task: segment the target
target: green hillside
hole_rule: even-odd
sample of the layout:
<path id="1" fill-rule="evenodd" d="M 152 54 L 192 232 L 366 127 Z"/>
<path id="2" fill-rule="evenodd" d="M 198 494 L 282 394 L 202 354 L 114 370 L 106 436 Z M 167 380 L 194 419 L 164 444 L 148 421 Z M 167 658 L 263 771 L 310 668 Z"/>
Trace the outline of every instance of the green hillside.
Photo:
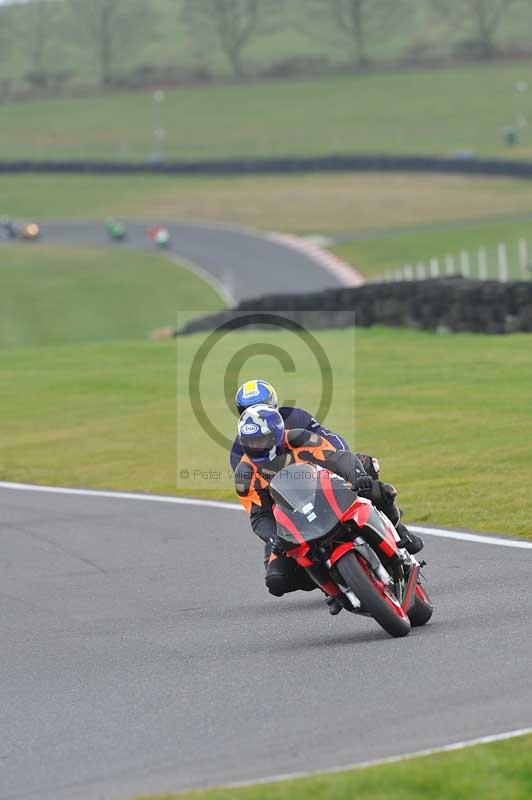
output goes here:
<path id="1" fill-rule="evenodd" d="M 258 84 L 216 85 L 178 89 L 166 93 L 160 116 L 166 133 L 164 152 L 168 159 L 194 160 L 233 157 L 307 156 L 337 153 L 420 153 L 447 155 L 466 150 L 480 155 L 532 157 L 532 128 L 524 128 L 520 145 L 510 149 L 503 144 L 502 129 L 515 120 L 515 84 L 519 79 L 532 77 L 529 65 L 493 66 L 428 71 L 331 77 L 305 81 L 266 82 Z M 152 93 L 143 92 L 0 105 L 0 151 L 3 159 L 32 158 L 82 158 L 146 160 L 155 150 Z"/>

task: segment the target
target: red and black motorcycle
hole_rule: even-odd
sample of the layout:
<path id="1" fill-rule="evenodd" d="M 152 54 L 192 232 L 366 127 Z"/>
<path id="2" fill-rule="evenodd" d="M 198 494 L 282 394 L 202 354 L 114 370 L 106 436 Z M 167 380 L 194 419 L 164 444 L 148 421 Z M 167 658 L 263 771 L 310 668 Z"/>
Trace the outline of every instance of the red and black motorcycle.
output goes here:
<path id="1" fill-rule="evenodd" d="M 271 480 L 270 491 L 275 504 L 274 509 L 278 536 L 287 555 L 295 559 L 328 595 L 336 597 L 347 611 L 373 617 L 387 633 L 396 637 L 407 636 L 412 626 L 422 626 L 432 617 L 433 607 L 421 582 L 420 563 L 405 550 L 398 547 L 399 537 L 392 523 L 366 499 L 354 495 L 346 482 L 336 474 L 311 464 L 294 464 L 283 469 Z"/>

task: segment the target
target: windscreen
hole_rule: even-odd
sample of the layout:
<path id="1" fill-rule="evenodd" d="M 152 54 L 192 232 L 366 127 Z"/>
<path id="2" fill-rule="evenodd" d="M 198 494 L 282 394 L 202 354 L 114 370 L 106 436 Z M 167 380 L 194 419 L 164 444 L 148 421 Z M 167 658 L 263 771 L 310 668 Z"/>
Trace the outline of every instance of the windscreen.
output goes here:
<path id="1" fill-rule="evenodd" d="M 276 501 L 292 511 L 300 511 L 309 503 L 314 504 L 317 487 L 319 491 L 318 471 L 315 466 L 308 464 L 289 465 L 281 470 L 272 480 L 270 487 L 275 497 Z"/>
<path id="2" fill-rule="evenodd" d="M 282 523 L 283 516 L 276 514 L 278 526 L 278 534 L 282 540 L 294 546 L 304 541 L 309 542 L 323 537 L 330 533 L 339 523 L 339 517 L 353 502 L 355 497 L 342 480 L 335 476 L 331 478 L 329 473 L 317 469 L 314 465 L 306 464 L 288 466 L 275 476 L 270 485 L 270 490 L 275 503 L 297 528 L 298 536 L 287 525 Z M 323 488 L 327 483 L 327 491 Z"/>

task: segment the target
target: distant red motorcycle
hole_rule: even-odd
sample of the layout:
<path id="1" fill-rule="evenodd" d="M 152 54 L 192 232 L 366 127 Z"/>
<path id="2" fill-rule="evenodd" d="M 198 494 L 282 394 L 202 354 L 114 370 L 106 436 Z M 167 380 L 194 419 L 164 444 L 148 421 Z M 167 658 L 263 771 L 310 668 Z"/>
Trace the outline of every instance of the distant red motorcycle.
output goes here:
<path id="1" fill-rule="evenodd" d="M 393 524 L 367 500 L 354 495 L 346 482 L 335 474 L 311 464 L 295 464 L 282 469 L 270 483 L 278 536 L 285 552 L 310 574 L 314 581 L 329 595 L 336 597 L 347 611 L 373 617 L 386 632 L 395 637 L 406 636 L 412 627 L 426 624 L 432 616 L 433 606 L 422 584 L 421 564 L 405 550 L 398 547 L 399 538 Z"/>
<path id="2" fill-rule="evenodd" d="M 167 228 L 163 226 L 154 226 L 148 229 L 148 235 L 150 239 L 157 247 L 166 248 L 169 246 L 171 238 L 169 232 Z"/>

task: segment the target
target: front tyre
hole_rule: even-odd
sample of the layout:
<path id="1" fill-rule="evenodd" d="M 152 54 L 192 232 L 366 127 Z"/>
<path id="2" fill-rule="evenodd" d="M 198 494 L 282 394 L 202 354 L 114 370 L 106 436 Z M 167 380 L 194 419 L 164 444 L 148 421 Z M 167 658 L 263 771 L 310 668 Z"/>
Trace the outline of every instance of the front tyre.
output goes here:
<path id="1" fill-rule="evenodd" d="M 409 617 L 405 614 L 397 599 L 372 572 L 369 567 L 365 569 L 359 562 L 353 552 L 348 552 L 337 561 L 336 567 L 345 584 L 357 595 L 363 606 L 386 632 L 394 637 L 404 637 L 410 632 L 411 624 Z"/>
<path id="2" fill-rule="evenodd" d="M 429 597 L 421 585 L 418 583 L 416 587 L 414 603 L 408 615 L 411 623 L 412 627 L 418 627 L 426 624 L 432 616 L 434 610 Z"/>

